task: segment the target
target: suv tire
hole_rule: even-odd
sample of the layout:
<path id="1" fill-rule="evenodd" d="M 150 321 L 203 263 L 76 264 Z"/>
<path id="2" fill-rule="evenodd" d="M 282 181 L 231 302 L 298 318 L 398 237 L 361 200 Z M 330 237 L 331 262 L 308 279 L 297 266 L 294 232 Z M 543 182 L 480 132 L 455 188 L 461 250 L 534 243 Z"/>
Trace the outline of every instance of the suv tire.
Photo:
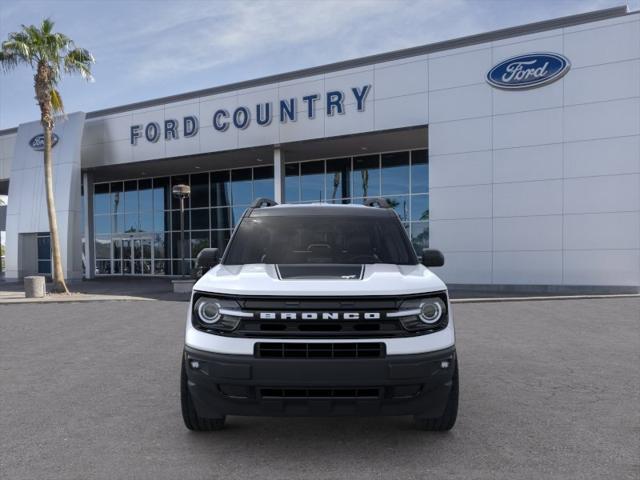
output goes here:
<path id="1" fill-rule="evenodd" d="M 222 416 L 218 418 L 204 418 L 199 416 L 196 411 L 187 385 L 188 381 L 186 373 L 185 364 L 184 360 L 182 361 L 181 376 L 181 403 L 182 415 L 185 426 L 190 430 L 195 431 L 214 431 L 221 430 L 225 424 L 226 417 Z"/>
<path id="2" fill-rule="evenodd" d="M 459 382 L 457 360 L 456 361 L 455 368 L 452 380 L 452 385 L 445 409 L 442 416 L 434 418 L 424 418 L 417 416 L 414 417 L 414 421 L 416 428 L 426 431 L 448 431 L 454 427 L 457 417 L 459 394 Z"/>

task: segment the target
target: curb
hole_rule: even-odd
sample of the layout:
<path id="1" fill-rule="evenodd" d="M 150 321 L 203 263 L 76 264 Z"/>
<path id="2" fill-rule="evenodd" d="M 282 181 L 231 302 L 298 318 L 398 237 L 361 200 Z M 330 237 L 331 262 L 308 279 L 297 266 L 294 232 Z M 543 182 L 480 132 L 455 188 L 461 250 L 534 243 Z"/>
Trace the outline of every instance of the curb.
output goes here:
<path id="1" fill-rule="evenodd" d="M 468 298 L 450 299 L 450 303 L 458 303 L 462 304 L 469 303 L 489 303 L 493 302 L 500 303 L 513 302 L 536 301 L 569 300 L 600 299 L 633 298 L 640 298 L 640 294 L 613 294 L 609 295 L 603 294 L 596 294 L 592 295 L 576 295 L 554 296 L 543 296 L 521 297 L 499 297 L 493 298 L 489 297 L 475 298 Z"/>

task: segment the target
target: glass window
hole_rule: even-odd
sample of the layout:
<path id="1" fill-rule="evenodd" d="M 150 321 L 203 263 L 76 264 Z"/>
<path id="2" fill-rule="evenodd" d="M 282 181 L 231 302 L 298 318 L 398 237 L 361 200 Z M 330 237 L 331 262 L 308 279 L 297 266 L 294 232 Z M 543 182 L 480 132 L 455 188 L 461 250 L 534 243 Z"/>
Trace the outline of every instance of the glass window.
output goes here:
<path id="1" fill-rule="evenodd" d="M 379 155 L 368 155 L 370 156 L 353 157 L 353 197 L 375 197 L 380 195 L 380 180 Z"/>
<path id="2" fill-rule="evenodd" d="M 173 232 L 172 235 L 172 245 L 171 252 L 173 258 L 178 258 L 178 259 L 182 257 L 181 244 L 182 246 L 181 240 L 181 236 L 180 232 Z M 185 232 L 184 241 L 184 254 L 186 258 L 189 258 L 190 251 L 189 248 L 189 232 Z"/>
<path id="3" fill-rule="evenodd" d="M 170 229 L 170 223 L 169 212 L 161 211 L 157 211 L 153 213 L 154 217 L 154 232 L 161 232 L 166 231 Z"/>
<path id="4" fill-rule="evenodd" d="M 124 232 L 129 233 L 133 233 L 139 231 L 140 227 L 139 223 L 138 212 L 134 211 L 135 212 L 128 212 L 124 214 Z"/>
<path id="5" fill-rule="evenodd" d="M 96 258 L 103 259 L 111 259 L 111 241 L 110 237 L 101 237 L 95 236 L 95 254 Z"/>
<path id="6" fill-rule="evenodd" d="M 180 210 L 173 210 L 172 213 L 172 231 L 181 231 L 181 214 Z M 184 229 L 189 231 L 190 219 L 190 210 L 184 210 Z"/>
<path id="7" fill-rule="evenodd" d="M 285 164 L 285 203 L 292 203 L 299 202 L 300 198 L 300 180 L 299 175 L 300 163 L 296 163 L 292 164 Z"/>
<path id="8" fill-rule="evenodd" d="M 395 210 L 402 221 L 409 221 L 409 205 L 409 195 L 403 196 L 385 197 L 391 208 Z"/>
<path id="9" fill-rule="evenodd" d="M 194 262 L 193 262 L 187 258 L 184 263 L 180 260 L 175 260 L 172 262 L 173 270 L 173 275 L 190 275 L 191 271 L 194 266 Z"/>
<path id="10" fill-rule="evenodd" d="M 381 160 L 382 170 L 381 174 L 382 184 L 382 195 L 392 195 L 409 193 L 410 188 L 409 181 L 409 152 L 398 152 L 394 153 L 381 154 Z"/>
<path id="11" fill-rule="evenodd" d="M 153 232 L 154 230 L 153 224 L 154 216 L 153 212 L 149 211 L 141 211 L 139 215 L 139 230 L 143 232 Z"/>
<path id="12" fill-rule="evenodd" d="M 411 225 L 411 240 L 415 250 L 418 255 L 422 255 L 422 248 L 429 248 L 429 231 L 428 222 L 412 222 Z"/>
<path id="13" fill-rule="evenodd" d="M 420 194 L 418 195 L 413 195 L 411 199 L 411 221 L 428 220 L 429 218 L 429 198 L 428 194 Z"/>
<path id="14" fill-rule="evenodd" d="M 111 216 L 111 231 L 114 233 L 122 233 L 125 231 L 124 226 L 124 222 L 125 220 L 124 215 L 125 214 L 121 213 L 120 214 L 114 215 Z"/>
<path id="15" fill-rule="evenodd" d="M 109 234 L 111 231 L 111 215 L 94 215 L 94 228 L 95 234 Z"/>
<path id="16" fill-rule="evenodd" d="M 190 211 L 191 215 L 191 230 L 209 230 L 209 219 L 210 215 L 208 207 L 203 209 L 193 209 Z"/>
<path id="17" fill-rule="evenodd" d="M 195 259 L 202 249 L 209 247 L 209 231 L 203 232 L 191 232 L 191 257 Z"/>
<path id="18" fill-rule="evenodd" d="M 316 161 L 314 162 L 305 162 L 300 164 L 301 172 L 301 201 L 307 201 L 320 202 L 324 201 L 324 184 L 325 166 L 324 161 Z"/>
<path id="19" fill-rule="evenodd" d="M 247 205 L 251 203 L 253 199 L 252 184 L 252 170 L 249 168 L 245 169 L 231 170 L 232 201 L 234 205 Z"/>
<path id="20" fill-rule="evenodd" d="M 123 182 L 112 182 L 111 185 L 110 204 L 111 202 L 111 213 L 116 216 L 120 216 L 121 217 L 124 211 L 124 193 Z"/>
<path id="21" fill-rule="evenodd" d="M 342 203 L 342 200 L 350 198 L 351 178 L 351 158 L 349 158 L 327 160 L 326 165 L 326 183 L 327 201 L 331 203 Z"/>
<path id="22" fill-rule="evenodd" d="M 122 240 L 120 239 L 114 239 L 112 240 L 113 252 L 113 258 L 119 260 L 123 258 L 123 254 L 124 254 L 122 246 Z M 130 256 L 130 252 L 127 252 L 127 257 Z"/>
<path id="23" fill-rule="evenodd" d="M 231 204 L 230 199 L 230 171 L 224 171 L 222 172 L 211 172 L 211 204 L 213 207 L 222 206 L 228 206 Z"/>
<path id="24" fill-rule="evenodd" d="M 209 173 L 202 173 L 200 174 L 195 174 L 191 175 L 191 208 L 204 207 L 209 207 Z"/>
<path id="25" fill-rule="evenodd" d="M 143 212 L 153 211 L 153 198 L 152 179 L 143 179 L 138 181 L 139 199 L 139 210 Z"/>
<path id="26" fill-rule="evenodd" d="M 226 207 L 219 208 L 215 208 L 211 209 L 211 229 L 219 229 L 230 228 L 231 224 L 230 221 L 230 208 Z"/>
<path id="27" fill-rule="evenodd" d="M 51 248 L 50 235 L 37 235 L 37 258 L 40 260 L 47 260 L 51 259 Z"/>
<path id="28" fill-rule="evenodd" d="M 36 263 L 38 263 L 38 273 L 43 274 L 51 274 L 51 261 L 49 260 L 40 260 Z"/>
<path id="29" fill-rule="evenodd" d="M 411 152 L 411 175 L 412 193 L 424 193 L 428 192 L 429 175 L 428 166 L 428 154 L 427 150 L 416 150 Z"/>
<path id="30" fill-rule="evenodd" d="M 261 198 L 268 198 L 273 199 L 274 195 L 274 174 L 272 165 L 253 169 L 253 192 L 254 199 Z"/>
<path id="31" fill-rule="evenodd" d="M 165 233 L 156 233 L 154 236 L 154 258 L 167 258 L 169 251 L 169 245 L 170 241 L 169 234 Z"/>
<path id="32" fill-rule="evenodd" d="M 107 260 L 108 261 L 96 261 L 96 274 L 110 274 L 111 272 L 111 261 Z"/>
<path id="33" fill-rule="evenodd" d="M 157 178 L 153 179 L 153 197 L 154 210 L 163 210 L 171 208 L 171 200 L 170 183 L 168 177 L 161 178 Z"/>
<path id="34" fill-rule="evenodd" d="M 137 213 L 139 209 L 138 193 L 137 186 L 137 181 L 133 180 L 124 182 L 124 212 L 133 212 Z"/>
<path id="35" fill-rule="evenodd" d="M 215 230 L 211 232 L 211 247 L 219 249 L 221 254 L 224 250 L 229 240 L 231 234 L 231 230 Z"/>
<path id="36" fill-rule="evenodd" d="M 93 209 L 95 214 L 105 214 L 110 213 L 109 207 L 110 205 L 109 184 L 95 184 L 94 188 Z"/>
<path id="37" fill-rule="evenodd" d="M 171 176 L 171 186 L 172 188 L 177 185 L 183 184 L 189 186 L 189 175 L 180 175 L 178 176 Z M 171 204 L 173 209 L 180 209 L 180 200 L 172 195 L 171 194 L 172 201 L 171 199 Z M 189 197 L 184 202 L 184 208 L 189 208 Z"/>
<path id="38" fill-rule="evenodd" d="M 309 216 L 295 216 L 266 216 L 245 218 L 236 231 L 224 264 L 250 264 L 254 263 L 293 264 L 366 264 L 379 263 L 402 264 L 416 264 L 417 260 L 405 235 L 401 224 L 397 219 L 386 215 L 361 217 L 322 215 Z"/>
<path id="39" fill-rule="evenodd" d="M 171 274 L 170 267 L 170 262 L 166 260 L 155 260 L 154 263 L 154 274 L 157 275 L 169 275 Z"/>

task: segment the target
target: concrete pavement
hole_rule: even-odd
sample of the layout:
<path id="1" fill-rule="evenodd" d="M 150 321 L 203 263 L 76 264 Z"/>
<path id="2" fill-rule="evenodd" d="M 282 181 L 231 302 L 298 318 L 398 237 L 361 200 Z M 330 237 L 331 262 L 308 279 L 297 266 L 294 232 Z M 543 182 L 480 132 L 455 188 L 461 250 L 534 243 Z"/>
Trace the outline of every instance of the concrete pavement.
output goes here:
<path id="1" fill-rule="evenodd" d="M 185 430 L 180 416 L 178 386 L 180 357 L 186 305 L 182 302 L 117 302 L 72 304 L 0 305 L 0 477 L 10 479 L 219 479 L 425 479 L 637 479 L 640 474 L 640 300 L 636 298 L 461 304 L 454 305 L 461 373 L 461 402 L 458 423 L 451 433 L 437 434 L 415 431 L 409 418 L 283 419 L 230 417 L 226 431 L 200 435 Z"/>

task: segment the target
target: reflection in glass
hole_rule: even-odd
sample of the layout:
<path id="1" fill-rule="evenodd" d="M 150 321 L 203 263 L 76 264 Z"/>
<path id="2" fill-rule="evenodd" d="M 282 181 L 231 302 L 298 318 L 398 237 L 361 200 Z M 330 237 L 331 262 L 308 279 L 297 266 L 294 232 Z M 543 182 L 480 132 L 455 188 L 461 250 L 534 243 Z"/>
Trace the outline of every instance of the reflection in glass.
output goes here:
<path id="1" fill-rule="evenodd" d="M 223 207 L 219 208 L 213 208 L 211 211 L 211 229 L 217 229 L 230 228 L 230 209 L 227 207 Z"/>
<path id="2" fill-rule="evenodd" d="M 95 184 L 94 187 L 94 191 L 93 206 L 94 214 L 106 214 L 110 213 L 110 203 L 109 188 L 109 184 Z"/>
<path id="3" fill-rule="evenodd" d="M 385 197 L 391 208 L 395 210 L 399 217 L 403 221 L 409 221 L 409 196 L 395 196 L 393 197 Z"/>
<path id="4" fill-rule="evenodd" d="M 266 166 L 253 169 L 253 199 L 262 198 L 268 198 L 273 199 L 274 195 L 274 182 L 273 177 L 274 175 L 272 166 Z"/>
<path id="5" fill-rule="evenodd" d="M 191 232 L 191 257 L 193 258 L 197 257 L 198 253 L 203 249 L 209 247 L 209 232 Z"/>
<path id="6" fill-rule="evenodd" d="M 221 172 L 211 172 L 211 204 L 213 207 L 230 205 L 230 171 L 223 171 Z"/>
<path id="7" fill-rule="evenodd" d="M 205 207 L 209 206 L 209 173 L 202 173 L 200 174 L 195 174 L 191 175 L 191 208 Z"/>
<path id="8" fill-rule="evenodd" d="M 380 180 L 379 155 L 368 155 L 370 156 L 353 157 L 353 197 L 374 197 L 380 195 Z"/>
<path id="9" fill-rule="evenodd" d="M 342 199 L 346 199 L 350 198 L 350 194 L 351 178 L 350 174 L 351 168 L 351 158 L 344 158 L 342 159 L 338 159 L 328 160 L 326 163 L 326 181 L 327 201 L 330 203 L 341 203 Z"/>
<path id="10" fill-rule="evenodd" d="M 419 195 L 413 195 L 411 199 L 412 203 L 411 208 L 411 221 L 425 220 L 429 220 L 429 198 L 428 194 L 421 194 Z"/>
<path id="11" fill-rule="evenodd" d="M 253 200 L 252 185 L 252 173 L 250 168 L 245 169 L 231 170 L 232 200 L 233 204 L 249 205 Z"/>
<path id="12" fill-rule="evenodd" d="M 133 180 L 124 182 L 124 212 L 133 212 L 137 213 L 139 208 L 138 194 L 137 187 L 137 181 Z"/>
<path id="13" fill-rule="evenodd" d="M 139 231 L 139 226 L 138 211 L 128 212 L 124 214 L 124 233 L 133 233 Z"/>
<path id="14" fill-rule="evenodd" d="M 413 222 L 411 225 L 411 237 L 412 243 L 417 254 L 420 255 L 422 254 L 422 248 L 429 248 L 429 233 L 428 222 Z"/>
<path id="15" fill-rule="evenodd" d="M 169 234 L 159 233 L 154 234 L 154 254 L 155 258 L 165 258 L 167 254 L 168 250 L 169 238 Z"/>
<path id="16" fill-rule="evenodd" d="M 153 213 L 154 217 L 154 223 L 153 227 L 155 232 L 160 232 L 164 231 L 169 230 L 169 213 L 164 211 L 157 211 Z"/>
<path id="17" fill-rule="evenodd" d="M 192 209 L 190 213 L 191 213 L 191 230 L 209 230 L 209 208 L 204 209 Z"/>
<path id="18" fill-rule="evenodd" d="M 94 218 L 94 228 L 95 234 L 109 234 L 111 231 L 110 221 L 111 217 L 110 215 L 96 215 Z"/>
<path id="19" fill-rule="evenodd" d="M 153 224 L 154 216 L 153 212 L 140 212 L 139 221 L 139 230 L 143 232 L 153 232 L 154 228 Z"/>
<path id="20" fill-rule="evenodd" d="M 248 207 L 249 206 L 243 205 L 239 205 L 232 207 L 231 212 L 232 216 L 231 220 L 232 222 L 232 226 L 235 226 L 239 222 L 242 217 L 243 214 Z"/>
<path id="21" fill-rule="evenodd" d="M 95 236 L 95 254 L 96 258 L 101 259 L 111 259 L 111 251 L 110 246 L 111 242 L 110 237 L 101 237 Z"/>
<path id="22" fill-rule="evenodd" d="M 171 213 L 172 219 L 172 231 L 181 231 L 181 214 L 180 210 L 176 210 Z M 189 230 L 190 220 L 190 210 L 184 210 L 184 227 L 185 231 Z"/>
<path id="23" fill-rule="evenodd" d="M 300 183 L 299 172 L 300 166 L 299 162 L 294 164 L 285 164 L 285 203 L 292 203 L 300 201 Z"/>
<path id="24" fill-rule="evenodd" d="M 301 180 L 300 184 L 301 192 L 301 201 L 306 201 L 323 202 L 325 197 L 324 192 L 324 182 L 325 168 L 324 161 L 316 161 L 312 162 L 305 162 L 301 164 Z"/>
<path id="25" fill-rule="evenodd" d="M 168 209 L 170 209 L 171 201 L 171 195 L 169 181 L 169 177 L 162 177 L 153 179 L 153 200 L 154 210 L 158 211 Z"/>
<path id="26" fill-rule="evenodd" d="M 411 183 L 412 193 L 424 193 L 428 192 L 429 173 L 428 168 L 428 154 L 427 150 L 417 150 L 411 152 L 411 175 L 412 179 Z"/>
<path id="27" fill-rule="evenodd" d="M 41 260 L 47 260 L 51 258 L 50 235 L 37 235 L 37 258 Z"/>
<path id="28" fill-rule="evenodd" d="M 149 212 L 153 210 L 153 200 L 152 179 L 143 179 L 138 181 L 139 199 L 139 210 L 142 212 Z"/>
<path id="29" fill-rule="evenodd" d="M 405 194 L 409 193 L 409 152 L 398 152 L 394 153 L 381 154 L 382 173 L 381 171 L 382 187 L 382 195 L 388 195 Z"/>

